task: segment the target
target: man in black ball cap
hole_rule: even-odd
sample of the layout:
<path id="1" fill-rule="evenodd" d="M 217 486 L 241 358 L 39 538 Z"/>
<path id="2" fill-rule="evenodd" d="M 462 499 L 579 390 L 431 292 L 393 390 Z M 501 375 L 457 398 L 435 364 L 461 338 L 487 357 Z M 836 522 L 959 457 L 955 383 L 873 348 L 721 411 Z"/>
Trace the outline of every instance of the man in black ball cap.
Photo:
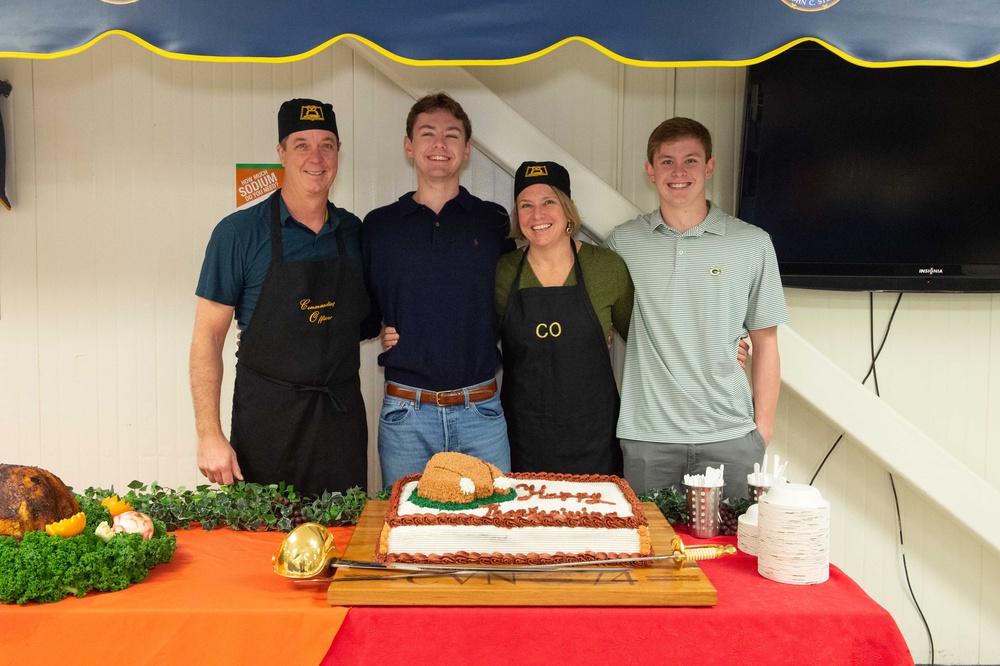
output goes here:
<path id="1" fill-rule="evenodd" d="M 196 293 L 198 297 L 190 362 L 190 371 L 198 437 L 198 468 L 212 482 L 229 485 L 235 478 L 260 483 L 290 482 L 301 494 L 313 495 L 367 484 L 367 424 L 359 377 L 360 324 L 369 312 L 369 301 L 361 275 L 360 219 L 329 201 L 330 189 L 337 174 L 340 143 L 333 106 L 316 100 L 295 98 L 282 104 L 278 113 L 278 155 L 284 168 L 284 186 L 265 201 L 227 216 L 216 227 L 209 242 Z M 241 331 L 233 401 L 231 441 L 223 435 L 219 413 L 223 366 L 222 349 L 234 315 Z"/>

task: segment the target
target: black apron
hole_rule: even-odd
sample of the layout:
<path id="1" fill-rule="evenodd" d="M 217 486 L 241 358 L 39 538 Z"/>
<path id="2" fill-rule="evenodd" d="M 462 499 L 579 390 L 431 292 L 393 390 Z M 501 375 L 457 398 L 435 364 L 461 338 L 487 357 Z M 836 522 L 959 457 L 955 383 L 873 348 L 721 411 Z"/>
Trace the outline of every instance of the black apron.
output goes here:
<path id="1" fill-rule="evenodd" d="M 360 274 L 347 257 L 341 228 L 335 230 L 339 256 L 325 261 L 287 262 L 283 258 L 279 212 L 280 189 L 270 198 L 271 260 L 250 324 L 240 340 L 234 393 L 231 441 L 245 480 L 263 484 L 287 482 L 303 495 L 319 495 L 325 490 L 338 491 L 367 484 L 367 417 L 360 389 L 359 325 L 369 311 L 370 303 Z"/>
<path id="2" fill-rule="evenodd" d="M 521 273 L 528 255 L 525 251 L 511 286 L 506 309 L 501 324 L 504 370 L 501 397 L 507 422 L 511 453 L 512 471 L 622 475 L 622 453 L 615 433 L 619 407 L 619 396 L 602 327 L 588 295 L 574 242 L 570 239 L 573 249 L 576 286 L 519 288 Z"/>

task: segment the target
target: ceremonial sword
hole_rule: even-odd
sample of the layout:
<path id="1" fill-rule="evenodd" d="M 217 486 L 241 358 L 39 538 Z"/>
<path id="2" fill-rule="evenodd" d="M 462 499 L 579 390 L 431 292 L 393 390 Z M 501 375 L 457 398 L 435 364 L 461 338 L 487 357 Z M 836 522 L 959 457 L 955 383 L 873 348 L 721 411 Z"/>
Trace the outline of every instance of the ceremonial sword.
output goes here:
<path id="1" fill-rule="evenodd" d="M 672 542 L 673 553 L 666 555 L 589 560 L 554 564 L 516 565 L 510 566 L 494 565 L 429 564 L 391 562 L 387 563 L 350 560 L 333 560 L 330 565 L 335 568 L 411 572 L 388 576 L 352 577 L 324 577 L 295 579 L 302 582 L 341 581 L 387 579 L 482 573 L 504 574 L 583 573 L 618 573 L 632 570 L 632 567 L 604 566 L 663 561 L 669 561 L 680 567 L 688 562 L 712 559 L 737 553 L 734 545 L 708 544 L 685 547 L 680 538 L 675 536 Z"/>

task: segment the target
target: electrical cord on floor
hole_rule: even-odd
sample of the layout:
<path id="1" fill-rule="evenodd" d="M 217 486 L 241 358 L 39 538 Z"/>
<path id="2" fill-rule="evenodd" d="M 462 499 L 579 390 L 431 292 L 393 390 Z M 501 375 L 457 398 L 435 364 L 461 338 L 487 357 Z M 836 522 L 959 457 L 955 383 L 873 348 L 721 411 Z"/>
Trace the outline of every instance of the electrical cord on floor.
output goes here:
<path id="1" fill-rule="evenodd" d="M 899 293 L 887 323 L 881 342 L 876 350 L 874 343 L 874 293 L 869 291 L 869 332 L 871 361 L 867 372 L 861 383 L 864 385 L 870 377 L 873 378 L 875 394 L 880 397 L 876 367 L 876 363 L 886 342 L 891 326 L 903 294 Z M 889 476 L 894 502 L 904 575 L 908 591 L 915 608 L 924 626 L 928 638 L 930 649 L 930 665 L 934 664 L 935 653 L 932 632 L 912 589 L 906 560 L 900 508 L 893 475 L 889 472 Z M 812 485 L 828 459 L 843 438 L 845 433 L 841 433 L 822 460 L 809 483 Z"/>

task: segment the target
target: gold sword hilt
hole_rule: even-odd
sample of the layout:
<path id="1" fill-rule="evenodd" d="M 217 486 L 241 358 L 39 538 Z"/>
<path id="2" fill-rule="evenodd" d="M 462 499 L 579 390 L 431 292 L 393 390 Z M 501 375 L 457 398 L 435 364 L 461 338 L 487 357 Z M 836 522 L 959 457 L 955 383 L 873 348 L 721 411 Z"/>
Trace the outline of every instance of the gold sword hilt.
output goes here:
<path id="1" fill-rule="evenodd" d="M 680 568 L 687 562 L 715 559 L 729 555 L 735 555 L 737 551 L 735 546 L 731 545 L 715 544 L 696 545 L 685 547 L 680 537 L 675 535 L 672 540 L 671 547 L 673 551 L 673 560 L 675 565 Z"/>

